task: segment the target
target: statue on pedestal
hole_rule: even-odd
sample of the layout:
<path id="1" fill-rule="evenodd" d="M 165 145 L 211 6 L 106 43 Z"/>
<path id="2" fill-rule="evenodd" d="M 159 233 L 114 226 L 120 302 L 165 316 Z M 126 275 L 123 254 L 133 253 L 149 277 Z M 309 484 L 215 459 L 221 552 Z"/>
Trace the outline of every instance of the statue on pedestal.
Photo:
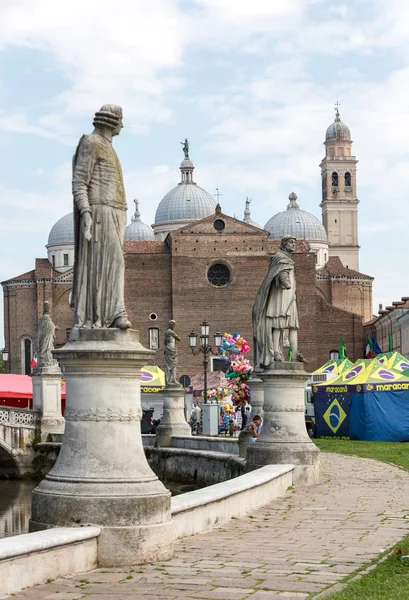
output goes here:
<path id="1" fill-rule="evenodd" d="M 294 262 L 291 256 L 295 249 L 296 238 L 292 236 L 286 236 L 281 241 L 281 247 L 271 259 L 268 272 L 258 292 L 253 308 L 252 317 L 256 351 L 256 361 L 261 369 L 266 369 L 275 361 L 281 362 L 285 361 L 283 350 L 283 336 L 284 330 L 288 330 L 289 343 L 292 350 L 292 360 L 303 361 L 303 357 L 298 352 L 298 330 L 299 326 L 295 276 L 294 271 Z"/>
<path id="2" fill-rule="evenodd" d="M 176 342 L 180 341 L 180 337 L 174 332 L 175 325 L 175 321 L 170 319 L 164 338 L 165 375 L 166 385 L 179 385 L 176 376 L 176 371 L 178 360 L 178 356 Z"/>
<path id="3" fill-rule="evenodd" d="M 185 138 L 184 142 L 180 142 L 182 145 L 182 149 L 184 153 L 185 158 L 189 158 L 189 143 L 187 138 Z"/>
<path id="4" fill-rule="evenodd" d="M 82 136 L 77 147 L 73 161 L 73 172 L 72 187 L 74 199 L 75 256 L 73 289 L 71 299 L 71 304 L 74 310 L 74 327 L 85 328 L 106 328 L 113 327 L 124 329 L 131 327 L 125 308 L 124 299 L 124 274 L 125 270 L 123 248 L 127 208 L 121 166 L 116 153 L 112 146 L 112 138 L 120 133 L 123 123 L 122 107 L 106 104 L 96 113 L 93 124 L 95 128 L 91 134 Z"/>
<path id="5" fill-rule="evenodd" d="M 52 352 L 54 349 L 55 335 L 55 331 L 59 329 L 52 321 L 50 313 L 50 306 L 48 301 L 45 301 L 43 305 L 43 314 L 40 318 L 38 323 L 34 348 L 34 353 L 37 357 L 36 369 L 57 365 L 57 361 L 53 357 Z"/>

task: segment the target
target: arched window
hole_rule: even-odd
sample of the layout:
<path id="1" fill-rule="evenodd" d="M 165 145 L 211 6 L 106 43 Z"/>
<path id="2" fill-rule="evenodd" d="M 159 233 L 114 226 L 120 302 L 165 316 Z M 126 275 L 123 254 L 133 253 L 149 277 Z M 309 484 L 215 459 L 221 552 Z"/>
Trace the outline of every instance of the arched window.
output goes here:
<path id="1" fill-rule="evenodd" d="M 21 344 L 21 358 L 22 356 L 21 365 L 22 373 L 27 375 L 31 375 L 31 369 L 30 365 L 32 358 L 32 343 L 31 339 L 26 337 L 22 339 Z"/>
<path id="2" fill-rule="evenodd" d="M 344 176 L 345 188 L 350 188 L 352 184 L 351 183 L 351 174 L 350 172 L 346 172 Z"/>
<path id="3" fill-rule="evenodd" d="M 337 172 L 333 172 L 332 175 L 332 187 L 338 187 L 338 174 Z"/>

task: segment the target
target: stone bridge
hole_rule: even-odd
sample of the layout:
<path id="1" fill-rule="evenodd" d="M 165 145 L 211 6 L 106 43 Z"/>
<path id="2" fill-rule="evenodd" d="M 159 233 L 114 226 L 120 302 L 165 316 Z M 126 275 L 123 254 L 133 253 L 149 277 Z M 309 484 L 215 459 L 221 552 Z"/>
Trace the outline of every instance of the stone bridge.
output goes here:
<path id="1" fill-rule="evenodd" d="M 0 479 L 5 478 L 18 478 L 32 473 L 33 469 L 32 465 L 35 452 L 33 448 L 33 443 L 39 439 L 40 431 L 40 412 L 33 410 L 4 407 L 0 407 Z"/>

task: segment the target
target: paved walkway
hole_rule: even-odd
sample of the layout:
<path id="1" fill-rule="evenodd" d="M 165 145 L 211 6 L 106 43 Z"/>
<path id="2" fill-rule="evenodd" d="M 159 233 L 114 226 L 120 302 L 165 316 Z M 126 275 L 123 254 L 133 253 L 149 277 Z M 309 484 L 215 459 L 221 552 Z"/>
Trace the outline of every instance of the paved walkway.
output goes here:
<path id="1" fill-rule="evenodd" d="M 207 599 L 212 600 L 298 600 L 313 597 L 329 586 L 335 585 L 347 575 L 379 555 L 382 550 L 391 546 L 409 532 L 409 473 L 395 467 L 371 460 L 332 454 L 321 454 L 321 483 L 313 487 L 287 491 L 286 496 L 238 520 L 233 519 L 228 524 L 209 533 L 183 539 L 176 544 L 175 556 L 171 561 L 141 567 L 117 569 L 101 569 L 28 589 L 13 596 L 13 600 L 75 600 L 85 598 L 89 600 L 126 600 L 143 598 L 149 600 Z"/>

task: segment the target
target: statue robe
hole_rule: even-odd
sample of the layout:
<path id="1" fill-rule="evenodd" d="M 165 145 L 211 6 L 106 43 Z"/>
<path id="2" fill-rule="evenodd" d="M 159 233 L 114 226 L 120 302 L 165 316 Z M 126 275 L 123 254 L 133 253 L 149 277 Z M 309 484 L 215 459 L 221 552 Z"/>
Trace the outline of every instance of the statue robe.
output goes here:
<path id="1" fill-rule="evenodd" d="M 294 272 L 294 263 L 290 255 L 280 249 L 271 259 L 268 272 L 257 294 L 252 313 L 253 330 L 256 352 L 256 362 L 262 366 L 269 366 L 274 360 L 274 355 L 272 335 L 272 329 L 298 329 L 299 323 L 296 296 L 296 286 Z M 286 271 L 292 288 L 286 289 L 281 288 L 280 280 L 283 276 Z"/>
<path id="2" fill-rule="evenodd" d="M 73 162 L 73 183 L 75 246 L 74 279 L 71 304 L 74 309 L 74 326 L 102 328 L 110 327 L 118 317 L 126 317 L 124 298 L 124 273 L 125 269 L 123 249 L 126 221 L 126 199 L 120 162 L 109 140 L 97 132 L 81 137 Z M 90 212 L 92 218 L 91 241 L 85 240 L 82 229 L 82 220 L 84 212 Z"/>
<path id="3" fill-rule="evenodd" d="M 176 376 L 176 369 L 178 361 L 178 355 L 176 345 L 176 339 L 179 339 L 173 331 L 174 330 L 167 330 L 165 333 L 164 354 L 165 362 L 165 378 L 166 384 L 173 383 L 177 383 Z"/>
<path id="4" fill-rule="evenodd" d="M 55 364 L 56 362 L 52 355 L 52 350 L 54 350 L 55 326 L 49 314 L 43 314 L 39 320 L 34 348 L 34 352 L 37 357 L 37 367 L 48 366 Z"/>

